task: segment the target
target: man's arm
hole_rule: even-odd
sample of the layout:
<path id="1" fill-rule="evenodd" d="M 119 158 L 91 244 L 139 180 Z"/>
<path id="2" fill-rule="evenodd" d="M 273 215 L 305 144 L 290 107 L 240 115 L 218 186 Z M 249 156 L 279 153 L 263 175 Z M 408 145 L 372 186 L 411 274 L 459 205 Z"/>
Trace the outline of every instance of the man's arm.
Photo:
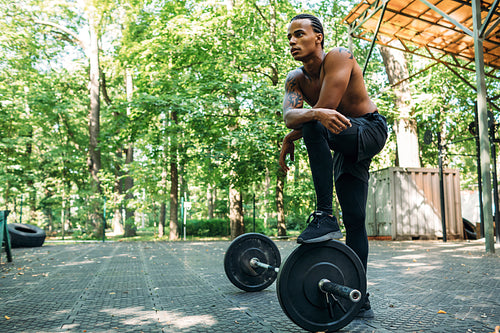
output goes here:
<path id="1" fill-rule="evenodd" d="M 317 103 L 315 104 L 313 108 L 321 108 L 337 110 L 346 92 L 350 80 L 353 67 L 355 63 L 353 54 L 348 50 L 344 48 L 335 48 L 326 55 L 323 61 L 323 79 L 321 89 Z"/>
<path id="2" fill-rule="evenodd" d="M 297 83 L 296 75 L 298 75 L 297 70 L 291 72 L 287 78 L 285 89 L 284 114 L 285 123 L 288 128 L 297 129 L 301 128 L 303 123 L 315 120 L 319 121 L 329 130 L 333 133 L 339 133 L 350 126 L 350 122 L 346 117 L 336 110 L 340 103 L 346 91 L 350 79 L 350 75 L 353 67 L 354 59 L 353 55 L 347 49 L 341 48 L 336 48 L 327 54 L 324 59 L 322 69 L 324 72 L 322 84 L 318 100 L 316 104 L 310 109 L 302 109 L 303 102 L 302 95 L 300 88 Z M 293 103 L 298 99 L 294 96 L 300 96 L 300 109 Z"/>
<path id="3" fill-rule="evenodd" d="M 351 52 L 343 48 L 335 48 L 326 55 L 324 59 L 322 68 L 323 72 L 323 79 L 318 101 L 312 108 L 317 111 L 316 117 L 327 129 L 333 133 L 339 133 L 351 125 L 349 120 L 337 110 L 347 89 L 349 83 L 354 62 L 354 58 Z"/>
<path id="4" fill-rule="evenodd" d="M 297 77 L 300 73 L 296 69 L 288 74 L 285 86 L 285 93 L 283 105 L 283 109 L 285 122 L 288 128 L 292 128 L 293 130 L 287 134 L 283 140 L 280 153 L 279 164 L 284 172 L 287 172 L 289 169 L 286 163 L 286 159 L 287 155 L 290 155 L 290 159 L 294 162 L 294 142 L 302 137 L 301 123 L 297 123 L 295 127 L 288 123 L 287 118 L 289 118 L 290 114 L 294 112 L 302 113 L 304 111 L 303 106 L 303 96 L 299 86 Z"/>
<path id="5" fill-rule="evenodd" d="M 298 82 L 298 76 L 302 74 L 300 69 L 296 69 L 288 74 L 285 85 L 285 93 L 283 105 L 283 116 L 287 127 L 291 129 L 300 129 L 303 123 L 314 120 L 312 109 L 303 109 L 303 95 Z"/>

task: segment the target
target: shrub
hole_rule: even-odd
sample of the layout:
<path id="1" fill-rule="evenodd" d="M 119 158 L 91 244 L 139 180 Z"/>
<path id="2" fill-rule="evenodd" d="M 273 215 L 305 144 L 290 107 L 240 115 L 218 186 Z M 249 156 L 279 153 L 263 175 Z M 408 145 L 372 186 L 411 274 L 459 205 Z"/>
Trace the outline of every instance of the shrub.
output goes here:
<path id="1" fill-rule="evenodd" d="M 194 236 L 211 237 L 224 236 L 228 236 L 230 232 L 229 227 L 229 220 L 225 219 L 204 219 L 200 220 L 188 220 L 186 224 L 186 234 Z M 184 225 L 181 225 L 181 231 Z"/>
<path id="2" fill-rule="evenodd" d="M 230 223 L 228 219 L 203 219 L 201 220 L 188 220 L 186 224 L 186 231 L 187 235 L 206 237 L 213 237 L 230 236 Z M 264 220 L 261 218 L 255 218 L 255 231 L 254 228 L 253 220 L 252 216 L 247 218 L 244 218 L 245 232 L 254 232 L 271 235 L 273 230 L 264 228 Z M 184 226 L 180 225 L 181 231 Z"/>

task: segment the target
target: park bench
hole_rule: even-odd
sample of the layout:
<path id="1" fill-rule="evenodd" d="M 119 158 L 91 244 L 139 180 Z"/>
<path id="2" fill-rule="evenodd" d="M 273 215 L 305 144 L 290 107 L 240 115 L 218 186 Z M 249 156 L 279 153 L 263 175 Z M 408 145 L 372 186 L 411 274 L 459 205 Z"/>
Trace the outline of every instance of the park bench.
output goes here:
<path id="1" fill-rule="evenodd" d="M 10 239 L 7 227 L 7 217 L 10 211 L 6 210 L 2 210 L 4 211 L 0 211 L 0 244 L 5 247 L 5 249 L 7 257 L 8 262 L 12 262 L 12 257 Z"/>

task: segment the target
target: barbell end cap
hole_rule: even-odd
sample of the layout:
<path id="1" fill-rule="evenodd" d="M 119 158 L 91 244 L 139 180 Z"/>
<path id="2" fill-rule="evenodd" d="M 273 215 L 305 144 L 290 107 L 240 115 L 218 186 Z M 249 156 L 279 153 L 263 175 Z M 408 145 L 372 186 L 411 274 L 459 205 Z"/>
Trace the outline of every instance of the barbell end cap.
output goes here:
<path id="1" fill-rule="evenodd" d="M 321 291 L 322 290 L 323 292 L 323 286 L 326 282 L 327 283 L 331 281 L 325 278 L 324 278 L 320 280 L 318 284 L 318 285 Z"/>
<path id="2" fill-rule="evenodd" d="M 257 268 L 259 267 L 257 263 L 259 263 L 260 262 L 258 258 L 252 258 L 250 261 L 250 266 L 253 268 Z"/>
<path id="3" fill-rule="evenodd" d="M 362 297 L 362 295 L 360 291 L 355 289 L 354 290 L 350 292 L 349 297 L 351 301 L 356 303 L 360 301 Z"/>

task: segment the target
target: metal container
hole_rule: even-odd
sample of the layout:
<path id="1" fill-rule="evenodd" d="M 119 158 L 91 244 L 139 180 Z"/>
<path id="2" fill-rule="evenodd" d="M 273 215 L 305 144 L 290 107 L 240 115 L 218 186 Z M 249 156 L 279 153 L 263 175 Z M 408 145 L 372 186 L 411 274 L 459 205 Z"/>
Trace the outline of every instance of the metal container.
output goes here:
<path id="1" fill-rule="evenodd" d="M 366 218 L 367 233 L 369 237 L 390 238 L 394 240 L 425 239 L 437 239 L 443 237 L 442 227 L 439 180 L 439 170 L 426 168 L 407 168 L 391 167 L 370 173 Z M 443 171 L 444 195 L 447 239 L 463 239 L 463 226 L 461 212 L 460 185 L 460 179 L 458 170 L 446 169 Z"/>

